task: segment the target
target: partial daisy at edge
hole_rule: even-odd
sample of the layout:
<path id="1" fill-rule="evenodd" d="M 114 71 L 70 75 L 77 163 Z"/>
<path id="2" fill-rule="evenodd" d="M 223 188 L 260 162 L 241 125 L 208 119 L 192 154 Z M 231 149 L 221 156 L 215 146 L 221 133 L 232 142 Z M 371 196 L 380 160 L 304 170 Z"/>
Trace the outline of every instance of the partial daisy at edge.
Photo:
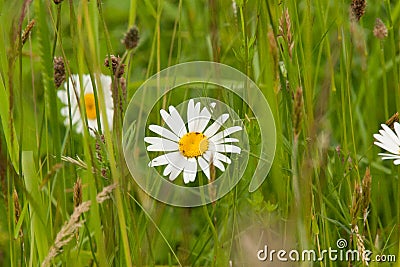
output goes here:
<path id="1" fill-rule="evenodd" d="M 190 99 L 188 103 L 186 118 L 186 123 L 174 106 L 169 106 L 169 113 L 163 109 L 160 110 L 161 117 L 169 129 L 158 125 L 151 124 L 148 129 L 162 137 L 145 137 L 144 141 L 149 144 L 146 150 L 156 152 L 166 152 L 150 161 L 149 167 L 153 167 L 166 165 L 163 171 L 163 176 L 169 176 L 169 180 L 174 181 L 183 171 L 183 180 L 185 184 L 196 181 L 197 171 L 201 170 L 210 181 L 210 165 L 212 164 L 224 173 L 226 164 L 231 164 L 231 159 L 224 153 L 230 153 L 241 154 L 241 148 L 233 143 L 238 143 L 239 139 L 228 137 L 232 134 L 243 130 L 241 126 L 234 126 L 220 130 L 223 125 L 229 118 L 229 114 L 225 113 L 221 115 L 214 121 L 210 125 L 212 109 L 217 104 L 213 103 L 208 107 L 201 107 L 201 103 Z"/>
<path id="2" fill-rule="evenodd" d="M 382 129 L 379 130 L 379 134 L 375 134 L 373 135 L 376 140 L 374 144 L 387 151 L 389 153 L 379 153 L 378 155 L 382 157 L 382 160 L 393 160 L 393 165 L 400 165 L 400 124 L 396 121 L 393 126 L 394 128 L 394 132 L 390 127 L 385 124 L 381 124 Z"/>
<path id="3" fill-rule="evenodd" d="M 79 107 L 79 103 L 81 95 L 80 79 L 78 74 L 73 74 L 64 84 L 64 89 L 58 90 L 57 95 L 63 104 L 63 106 L 60 111 L 62 116 L 64 117 L 64 125 L 68 127 L 71 119 L 74 130 L 78 133 L 83 133 L 83 126 L 85 122 L 82 118 Z M 90 134 L 95 137 L 95 132 L 99 130 L 98 119 L 98 115 L 96 111 L 94 91 L 90 75 L 86 74 L 82 76 L 83 94 L 86 111 L 86 115 Z M 100 80 L 103 91 L 104 101 L 106 108 L 106 118 L 110 129 L 112 130 L 114 109 L 111 88 L 112 80 L 110 76 L 100 74 Z M 100 121 L 101 125 L 104 125 L 104 120 L 103 116 L 100 116 Z M 100 90 L 96 81 L 95 83 L 97 90 Z M 96 101 L 100 104 L 102 101 Z"/>

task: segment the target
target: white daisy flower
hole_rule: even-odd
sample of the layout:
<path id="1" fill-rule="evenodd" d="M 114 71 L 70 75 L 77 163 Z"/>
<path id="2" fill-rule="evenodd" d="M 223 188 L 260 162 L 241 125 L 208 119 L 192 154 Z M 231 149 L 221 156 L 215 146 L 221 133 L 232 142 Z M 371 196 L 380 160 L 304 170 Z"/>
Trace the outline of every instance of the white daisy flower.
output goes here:
<path id="1" fill-rule="evenodd" d="M 183 179 L 184 183 L 194 182 L 196 177 L 198 165 L 209 180 L 210 178 L 210 165 L 212 164 L 221 171 L 225 171 L 224 163 L 231 164 L 231 159 L 223 153 L 235 153 L 240 154 L 241 150 L 239 147 L 231 144 L 240 140 L 228 136 L 243 129 L 239 126 L 235 126 L 219 131 L 220 127 L 229 119 L 229 114 L 223 114 L 208 126 L 211 118 L 212 107 L 215 107 L 215 103 L 211 104 L 210 110 L 205 106 L 202 110 L 200 102 L 195 104 L 193 98 L 188 102 L 187 115 L 187 126 L 175 107 L 169 106 L 169 113 L 161 108 L 160 113 L 162 117 L 169 129 L 156 125 L 150 125 L 149 129 L 162 137 L 145 137 L 144 141 L 150 144 L 147 148 L 148 151 L 157 151 L 168 152 L 151 160 L 148 166 L 152 167 L 166 165 L 162 175 L 169 176 L 169 180 L 174 181 L 183 170 Z"/>
<path id="2" fill-rule="evenodd" d="M 79 107 L 79 99 L 81 96 L 81 92 L 79 79 L 79 75 L 74 74 L 70 77 L 69 81 L 64 83 L 64 90 L 59 90 L 57 93 L 58 97 L 65 106 L 61 108 L 61 113 L 63 117 L 65 117 L 64 123 L 67 127 L 70 123 L 69 114 L 69 110 L 71 110 L 71 119 L 77 133 L 83 133 L 83 123 Z M 82 78 L 83 79 L 82 83 L 84 87 L 84 99 L 88 124 L 89 129 L 91 129 L 90 134 L 94 136 L 94 129 L 96 132 L 99 128 L 97 122 L 97 116 L 95 102 L 95 98 L 92 83 L 89 75 L 83 75 Z M 100 76 L 101 84 L 103 88 L 104 96 L 104 102 L 106 106 L 107 121 L 110 128 L 112 127 L 113 121 L 113 102 L 111 88 L 112 78 L 102 74 Z M 67 88 L 69 87 L 70 108 L 68 104 L 68 93 Z M 103 124 L 103 118 L 100 117 L 101 124 Z M 96 84 L 96 88 L 98 88 L 97 83 Z"/>
<path id="3" fill-rule="evenodd" d="M 394 128 L 395 132 L 389 128 L 386 124 L 380 124 L 383 129 L 379 130 L 379 134 L 375 134 L 373 135 L 376 140 L 378 140 L 373 143 L 390 153 L 379 153 L 378 155 L 382 156 L 382 160 L 395 160 L 392 162 L 396 165 L 400 165 L 400 125 L 398 122 L 394 122 Z"/>

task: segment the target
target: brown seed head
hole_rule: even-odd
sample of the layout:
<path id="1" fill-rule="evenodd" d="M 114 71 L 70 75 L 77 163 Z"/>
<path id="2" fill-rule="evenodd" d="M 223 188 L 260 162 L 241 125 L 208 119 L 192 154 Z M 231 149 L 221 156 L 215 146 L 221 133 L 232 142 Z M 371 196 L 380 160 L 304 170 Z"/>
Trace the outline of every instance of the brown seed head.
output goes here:
<path id="1" fill-rule="evenodd" d="M 294 134 L 296 138 L 299 136 L 301 129 L 301 125 L 303 117 L 303 95 L 302 88 L 300 87 L 298 87 L 295 94 L 294 99 L 294 117 L 293 126 Z"/>
<path id="2" fill-rule="evenodd" d="M 377 38 L 382 40 L 388 36 L 388 30 L 384 23 L 383 23 L 381 19 L 377 18 L 375 24 L 373 31 L 374 36 Z"/>
<path id="3" fill-rule="evenodd" d="M 279 20 L 279 24 L 278 28 L 279 32 L 279 35 L 283 37 L 287 44 L 289 56 L 292 58 L 292 56 L 294 45 L 293 37 L 291 27 L 291 20 L 289 12 L 287 8 L 286 8 L 283 13 L 280 19 Z"/>
<path id="4" fill-rule="evenodd" d="M 15 215 L 15 224 L 17 224 L 19 220 L 21 213 L 21 208 L 19 200 L 18 194 L 15 188 L 14 187 L 13 196 L 14 209 Z M 19 232 L 19 236 L 21 236 L 23 235 L 22 228 L 20 228 Z"/>
<path id="5" fill-rule="evenodd" d="M 370 205 L 371 196 L 372 180 L 369 167 L 368 169 L 367 167 L 363 180 L 362 181 L 362 205 L 363 219 L 364 225 L 365 225 L 367 218 L 369 212 L 368 211 L 369 203 Z"/>
<path id="6" fill-rule="evenodd" d="M 385 123 L 387 125 L 393 130 L 394 130 L 394 124 L 395 122 L 399 122 L 399 113 L 397 112 L 391 116 Z"/>
<path id="7" fill-rule="evenodd" d="M 109 59 L 109 57 L 106 57 L 104 63 L 104 64 L 106 67 L 110 67 L 110 60 L 111 58 L 111 65 L 113 73 L 117 78 L 121 78 L 124 73 L 125 64 L 121 63 L 121 58 L 118 56 L 111 55 Z"/>
<path id="8" fill-rule="evenodd" d="M 127 50 L 133 49 L 138 45 L 139 39 L 139 32 L 137 27 L 135 26 L 133 26 L 126 32 L 124 38 L 122 39 L 122 43 L 124 44 Z"/>
<path id="9" fill-rule="evenodd" d="M 358 216 L 361 209 L 362 203 L 362 197 L 363 195 L 362 190 L 363 190 L 362 186 L 358 183 L 356 183 L 352 197 L 352 203 L 350 211 L 351 219 L 351 225 L 353 230 L 356 225 L 357 225 Z"/>
<path id="10" fill-rule="evenodd" d="M 31 31 L 35 24 L 35 20 L 31 20 L 24 30 L 22 34 L 21 41 L 22 39 L 22 44 L 26 44 L 25 43 L 30 35 Z"/>
<path id="11" fill-rule="evenodd" d="M 82 182 L 80 178 L 78 177 L 77 181 L 74 184 L 73 193 L 74 193 L 73 197 L 74 203 L 74 207 L 75 207 L 79 206 L 82 202 Z"/>
<path id="12" fill-rule="evenodd" d="M 65 69 L 64 62 L 62 57 L 55 57 L 53 61 L 54 75 L 54 82 L 57 88 L 61 86 L 61 85 L 65 80 L 66 75 L 65 73 Z"/>
<path id="13" fill-rule="evenodd" d="M 351 7 L 351 18 L 357 21 L 359 21 L 364 14 L 365 14 L 366 4 L 367 4 L 366 0 L 352 0 Z"/>

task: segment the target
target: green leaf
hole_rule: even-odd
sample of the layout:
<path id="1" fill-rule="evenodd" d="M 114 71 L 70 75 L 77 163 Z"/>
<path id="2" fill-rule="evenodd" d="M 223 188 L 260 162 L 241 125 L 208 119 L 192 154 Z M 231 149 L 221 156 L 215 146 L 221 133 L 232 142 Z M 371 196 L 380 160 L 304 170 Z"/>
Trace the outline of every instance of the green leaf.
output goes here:
<path id="1" fill-rule="evenodd" d="M 4 83 L 3 77 L 4 76 L 0 75 L 0 116 L 2 128 L 5 136 L 6 141 L 9 154 L 13 165 L 16 172 L 19 173 L 19 145 L 15 129 L 13 122 L 10 117 L 9 107 L 10 109 L 9 97 L 6 90 Z"/>
<path id="2" fill-rule="evenodd" d="M 40 182 L 35 165 L 33 153 L 32 151 L 22 151 L 22 169 L 24 176 L 24 180 L 26 189 L 28 194 L 30 215 L 30 225 L 31 233 L 30 237 L 32 238 L 31 242 L 35 244 L 34 248 L 36 248 L 39 256 L 39 261 L 42 262 L 45 258 L 48 252 L 48 245 L 47 228 L 44 222 L 45 217 L 45 206 L 41 195 L 39 189 Z M 33 251 L 31 251 L 32 256 Z"/>

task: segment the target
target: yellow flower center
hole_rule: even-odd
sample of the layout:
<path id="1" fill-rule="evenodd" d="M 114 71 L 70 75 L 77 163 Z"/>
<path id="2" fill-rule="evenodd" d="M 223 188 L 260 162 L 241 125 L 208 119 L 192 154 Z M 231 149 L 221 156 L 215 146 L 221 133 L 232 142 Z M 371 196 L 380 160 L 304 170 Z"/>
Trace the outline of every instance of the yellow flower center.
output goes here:
<path id="1" fill-rule="evenodd" d="M 88 93 L 84 95 L 84 99 L 85 103 L 86 112 L 88 119 L 92 120 L 96 119 L 96 111 L 94 94 L 92 93 Z"/>
<path id="2" fill-rule="evenodd" d="M 183 156 L 190 158 L 201 156 L 205 151 L 207 151 L 209 144 L 209 142 L 207 138 L 204 134 L 197 132 L 192 132 L 185 134 L 179 141 L 179 149 Z"/>

